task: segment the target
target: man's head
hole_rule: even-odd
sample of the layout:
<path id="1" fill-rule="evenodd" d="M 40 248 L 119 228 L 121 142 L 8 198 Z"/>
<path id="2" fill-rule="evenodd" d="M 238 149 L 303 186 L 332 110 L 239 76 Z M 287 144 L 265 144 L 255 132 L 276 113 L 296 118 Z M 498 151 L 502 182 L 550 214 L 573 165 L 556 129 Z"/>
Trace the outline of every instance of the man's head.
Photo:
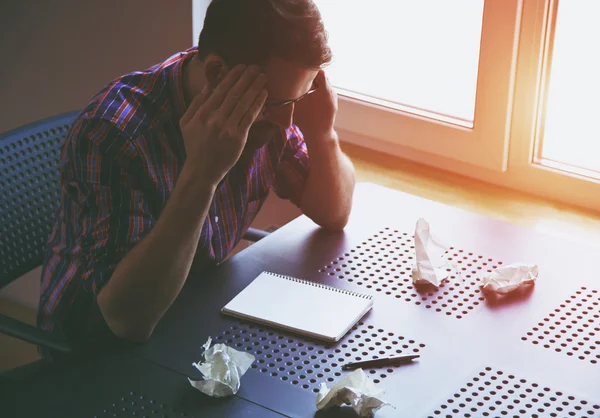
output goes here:
<path id="1" fill-rule="evenodd" d="M 254 147 L 260 146 L 274 134 L 289 127 L 293 120 L 294 101 L 316 87 L 313 83 L 319 69 L 331 61 L 331 52 L 327 43 L 327 37 L 319 11 L 312 0 L 212 0 L 207 10 L 203 28 L 200 35 L 198 45 L 198 58 L 203 61 L 203 71 L 207 82 L 214 86 L 224 77 L 228 70 L 239 64 L 257 64 L 267 76 L 267 90 L 269 94 L 263 114 L 252 126 L 248 140 L 249 144 Z"/>

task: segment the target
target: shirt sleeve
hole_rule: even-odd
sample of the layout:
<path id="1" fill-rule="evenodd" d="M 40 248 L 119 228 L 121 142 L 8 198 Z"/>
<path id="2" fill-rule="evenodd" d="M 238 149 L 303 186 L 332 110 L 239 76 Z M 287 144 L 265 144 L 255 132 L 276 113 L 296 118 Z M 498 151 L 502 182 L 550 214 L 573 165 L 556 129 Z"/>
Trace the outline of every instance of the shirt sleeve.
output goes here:
<path id="1" fill-rule="evenodd" d="M 152 228 L 156 222 L 157 214 L 153 211 L 144 186 L 144 170 L 134 144 L 115 127 L 104 121 L 87 122 L 82 129 L 72 147 L 72 175 L 66 186 L 76 192 L 78 201 L 76 216 L 79 220 L 78 236 L 82 253 L 82 281 L 84 288 L 92 292 L 95 297 L 108 281 L 117 265 L 124 257 Z"/>
<path id="2" fill-rule="evenodd" d="M 80 118 L 74 124 L 65 143 L 61 160 L 61 201 L 57 224 L 47 252 L 44 273 L 45 282 L 53 284 L 42 289 L 39 323 L 43 329 L 61 333 L 68 339 L 82 345 L 85 341 L 95 346 L 97 341 L 116 341 L 100 311 L 97 301 L 98 294 L 110 279 L 117 265 L 123 258 L 153 227 L 158 217 L 158 206 L 151 200 L 155 193 L 150 180 L 150 175 L 133 141 L 108 121 Z"/>
<path id="3" fill-rule="evenodd" d="M 286 131 L 286 138 L 278 165 L 275 170 L 275 185 L 274 190 L 278 197 L 289 200 L 299 207 L 301 203 L 302 196 L 309 170 L 309 157 L 307 148 L 301 131 L 295 124 L 291 128 Z"/>

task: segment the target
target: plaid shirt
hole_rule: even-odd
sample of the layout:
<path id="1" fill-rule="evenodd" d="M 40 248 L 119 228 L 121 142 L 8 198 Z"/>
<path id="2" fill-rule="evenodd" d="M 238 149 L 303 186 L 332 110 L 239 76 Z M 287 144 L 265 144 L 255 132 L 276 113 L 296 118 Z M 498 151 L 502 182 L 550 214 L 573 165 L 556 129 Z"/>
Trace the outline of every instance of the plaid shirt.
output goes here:
<path id="1" fill-rule="evenodd" d="M 61 161 L 61 198 L 55 226 L 49 238 L 42 276 L 38 323 L 41 328 L 62 334 L 72 341 L 95 337 L 98 329 L 107 329 L 97 306 L 97 295 L 110 278 L 117 264 L 154 226 L 172 191 L 185 159 L 185 148 L 178 122 L 186 108 L 183 96 L 182 71 L 184 63 L 195 55 L 196 49 L 192 48 L 144 71 L 128 74 L 116 79 L 95 96 L 73 125 L 64 146 Z M 193 266 L 205 267 L 221 262 L 240 240 L 252 222 L 272 188 L 279 197 L 288 199 L 299 205 L 309 160 L 301 132 L 293 125 L 280 140 L 274 140 L 234 166 L 217 188 L 203 227 Z"/>

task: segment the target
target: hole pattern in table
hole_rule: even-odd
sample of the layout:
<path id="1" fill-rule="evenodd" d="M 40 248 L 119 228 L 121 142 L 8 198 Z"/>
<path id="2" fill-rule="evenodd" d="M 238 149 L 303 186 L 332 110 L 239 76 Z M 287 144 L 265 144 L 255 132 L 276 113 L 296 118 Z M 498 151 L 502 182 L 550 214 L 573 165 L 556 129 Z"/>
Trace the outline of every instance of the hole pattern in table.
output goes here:
<path id="1" fill-rule="evenodd" d="M 596 364 L 600 363 L 600 294 L 599 290 L 582 287 L 557 308 L 547 316 L 522 337 L 522 341 L 529 341 L 534 344 L 578 359 Z"/>
<path id="2" fill-rule="evenodd" d="M 349 362 L 374 359 L 381 357 L 419 353 L 426 346 L 413 340 L 361 322 L 354 326 L 343 339 L 336 343 L 332 344 L 282 332 L 242 321 L 239 322 L 215 337 L 215 343 L 223 343 L 238 350 L 252 353 L 256 358 L 252 368 L 278 379 L 317 393 L 321 382 L 325 382 L 330 386 L 343 375 L 348 373 L 341 370 L 342 365 Z M 374 382 L 378 383 L 394 372 L 394 368 L 364 369 Z"/>
<path id="3" fill-rule="evenodd" d="M 9 138 L 6 143 L 0 143 L 0 212 L 0 259 L 2 263 L 0 273 L 8 276 L 9 272 L 41 264 L 47 240 L 54 223 L 54 212 L 59 202 L 60 183 L 59 178 L 59 167 L 60 149 L 69 129 L 68 125 L 63 125 L 22 138 Z"/>
<path id="4" fill-rule="evenodd" d="M 175 408 L 164 403 L 135 392 L 129 392 L 94 416 L 94 418 L 117 417 L 117 418 L 134 417 L 161 418 L 165 417 L 176 418 L 194 418 L 196 415 L 190 415 L 187 411 L 195 408 L 185 408 L 186 412 L 181 411 L 183 408 Z M 184 396 L 180 401 L 184 404 L 193 404 L 192 398 Z"/>
<path id="5" fill-rule="evenodd" d="M 600 415 L 600 405 L 552 389 L 531 381 L 501 371 L 486 367 L 462 388 L 450 397 L 440 406 L 430 413 L 429 417 L 458 417 L 462 418 L 477 417 L 497 417 L 506 416 L 522 418 L 527 417 L 594 417 Z"/>
<path id="6" fill-rule="evenodd" d="M 449 269 L 449 276 L 438 289 L 413 285 L 411 274 L 415 262 L 414 235 L 389 228 L 380 231 L 357 246 L 320 269 L 320 272 L 404 301 L 413 303 L 458 319 L 462 318 L 477 307 L 485 299 L 478 284 L 482 278 L 500 266 L 503 262 L 452 247 L 446 253 L 447 260 L 455 266 L 455 270 Z"/>

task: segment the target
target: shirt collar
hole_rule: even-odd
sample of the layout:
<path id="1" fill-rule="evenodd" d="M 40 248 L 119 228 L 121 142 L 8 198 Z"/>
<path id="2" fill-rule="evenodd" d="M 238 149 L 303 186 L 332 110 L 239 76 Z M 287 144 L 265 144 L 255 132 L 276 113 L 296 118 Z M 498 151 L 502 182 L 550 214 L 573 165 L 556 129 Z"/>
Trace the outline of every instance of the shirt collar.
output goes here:
<path id="1" fill-rule="evenodd" d="M 172 104 L 174 112 L 173 113 L 177 121 L 181 118 L 187 109 L 183 88 L 183 67 L 188 61 L 196 55 L 197 51 L 197 47 L 192 47 L 171 57 L 174 63 L 166 69 L 167 77 L 170 87 L 170 100 Z"/>

